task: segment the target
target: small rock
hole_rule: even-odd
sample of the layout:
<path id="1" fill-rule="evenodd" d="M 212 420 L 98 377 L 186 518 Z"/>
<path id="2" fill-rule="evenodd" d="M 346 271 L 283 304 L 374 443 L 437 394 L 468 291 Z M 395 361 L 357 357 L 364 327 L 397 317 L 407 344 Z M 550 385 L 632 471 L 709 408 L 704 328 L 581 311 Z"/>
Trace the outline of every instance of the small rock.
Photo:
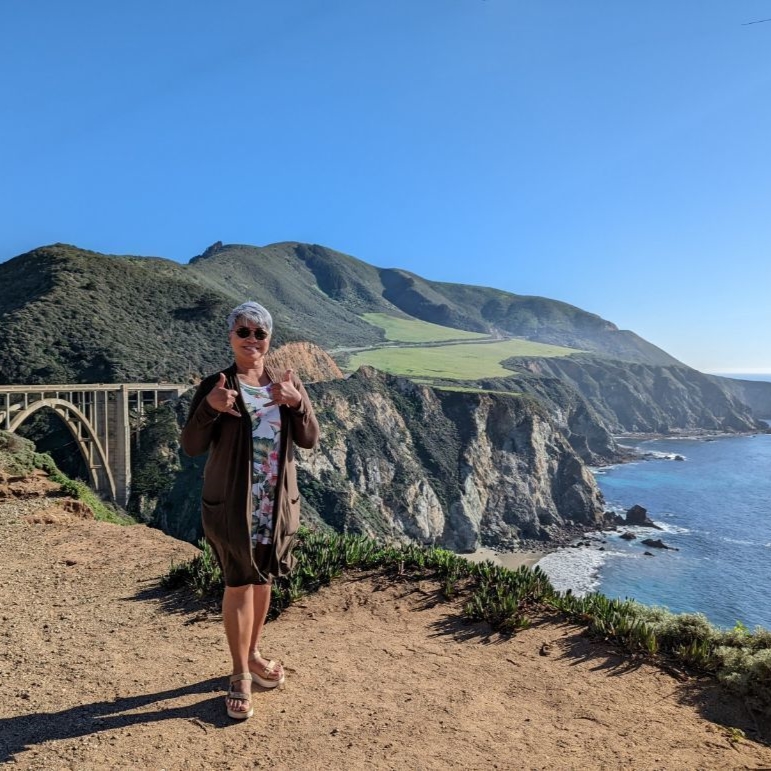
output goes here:
<path id="1" fill-rule="evenodd" d="M 626 513 L 626 517 L 625 524 L 629 525 L 651 527 L 657 529 L 662 529 L 647 517 L 647 510 L 643 507 L 639 505 L 633 505 Z"/>

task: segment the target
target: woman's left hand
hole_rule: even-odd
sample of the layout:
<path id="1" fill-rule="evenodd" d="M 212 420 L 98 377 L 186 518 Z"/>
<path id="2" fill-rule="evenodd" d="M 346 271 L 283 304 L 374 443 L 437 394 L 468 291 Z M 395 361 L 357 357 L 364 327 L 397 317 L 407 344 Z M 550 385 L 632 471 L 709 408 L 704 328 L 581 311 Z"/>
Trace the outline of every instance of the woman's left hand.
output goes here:
<path id="1" fill-rule="evenodd" d="M 294 371 L 290 370 L 286 370 L 281 381 L 273 383 L 269 386 L 271 399 L 265 406 L 280 405 L 286 405 L 293 408 L 299 407 L 302 402 L 302 398 L 300 393 L 294 385 L 292 377 Z"/>

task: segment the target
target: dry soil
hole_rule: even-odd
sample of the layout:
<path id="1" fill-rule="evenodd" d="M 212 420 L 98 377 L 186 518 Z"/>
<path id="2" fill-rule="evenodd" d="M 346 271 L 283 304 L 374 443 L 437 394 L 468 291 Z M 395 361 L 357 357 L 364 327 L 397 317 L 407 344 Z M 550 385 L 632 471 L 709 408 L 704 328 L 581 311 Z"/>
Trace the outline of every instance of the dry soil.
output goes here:
<path id="1" fill-rule="evenodd" d="M 546 620 L 508 640 L 460 621 L 460 608 L 438 600 L 437 587 L 427 582 L 394 581 L 380 575 L 350 576 L 293 606 L 266 627 L 263 651 L 283 661 L 288 679 L 283 691 L 254 690 L 255 717 L 240 723 L 225 715 L 223 693 L 229 662 L 219 619 L 158 588 L 158 581 L 172 563 L 192 556 L 194 547 L 142 526 L 124 527 L 89 520 L 85 513 L 20 488 L 0 499 L 0 618 L 0 761 L 21 769 L 419 769 L 771 769 L 771 747 L 754 740 L 760 729 L 741 704 L 727 700 L 712 682 L 680 678 L 648 664 L 629 661 L 606 646 L 591 642 L 575 626 Z"/>

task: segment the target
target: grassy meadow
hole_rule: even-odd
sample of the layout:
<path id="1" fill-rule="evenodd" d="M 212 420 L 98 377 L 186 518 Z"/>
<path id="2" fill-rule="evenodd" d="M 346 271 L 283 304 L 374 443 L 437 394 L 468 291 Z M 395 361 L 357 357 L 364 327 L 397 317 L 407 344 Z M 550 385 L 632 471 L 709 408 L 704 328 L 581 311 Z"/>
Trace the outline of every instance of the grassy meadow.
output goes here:
<path id="1" fill-rule="evenodd" d="M 392 374 L 415 378 L 462 380 L 477 380 L 481 378 L 509 377 L 512 371 L 504 368 L 500 362 L 513 357 L 562 357 L 580 352 L 575 349 L 516 339 L 502 341 L 470 343 L 455 343 L 422 347 L 387 347 L 359 352 L 351 355 L 345 368 L 353 371 L 364 364 Z"/>
<path id="2" fill-rule="evenodd" d="M 360 317 L 371 324 L 384 330 L 387 341 L 411 343 L 490 339 L 488 334 L 465 331 L 415 319 L 400 318 L 383 313 L 365 313 Z"/>

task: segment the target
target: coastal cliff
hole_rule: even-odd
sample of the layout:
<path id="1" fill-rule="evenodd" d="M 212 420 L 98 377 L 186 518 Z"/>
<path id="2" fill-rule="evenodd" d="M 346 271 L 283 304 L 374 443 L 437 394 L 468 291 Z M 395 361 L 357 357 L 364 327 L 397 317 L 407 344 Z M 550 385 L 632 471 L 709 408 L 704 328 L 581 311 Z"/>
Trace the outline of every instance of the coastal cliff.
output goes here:
<path id="1" fill-rule="evenodd" d="M 511 378 L 510 385 L 539 395 L 559 405 L 563 400 L 550 394 L 550 388 L 543 378 L 552 378 L 573 388 L 586 399 L 606 430 L 614 434 L 634 432 L 666 434 L 693 431 L 747 432 L 765 428 L 754 411 L 742 399 L 738 388 L 727 387 L 725 379 L 712 377 L 685 366 L 664 366 L 641 363 L 621 362 L 598 357 L 578 356 L 561 358 L 520 359 L 509 361 L 506 365 L 518 370 L 526 376 Z"/>
<path id="2" fill-rule="evenodd" d="M 547 412 L 532 399 L 501 394 L 438 390 L 363 367 L 348 379 L 309 387 L 321 423 L 322 439 L 316 451 L 302 452 L 299 464 L 301 490 L 318 515 L 335 529 L 441 545 L 457 551 L 471 551 L 479 545 L 512 546 L 524 539 L 550 540 L 572 526 L 594 526 L 602 521 L 602 499 L 594 480 Z"/>
<path id="3" fill-rule="evenodd" d="M 230 361 L 224 318 L 246 296 L 256 296 L 272 310 L 276 324 L 271 361 L 280 369 L 292 367 L 304 381 L 323 381 L 309 388 L 320 413 L 323 441 L 316 453 L 300 454 L 306 520 L 318 525 L 469 550 L 477 544 L 509 546 L 525 540 L 562 537 L 575 525 L 596 524 L 602 507 L 593 479 L 583 464 L 601 464 L 624 459 L 612 435 L 627 432 L 761 431 L 767 386 L 725 381 L 698 373 L 649 343 L 592 314 L 557 301 L 513 295 L 496 289 L 430 282 L 402 271 L 385 270 L 322 247 L 291 242 L 263 247 L 217 244 L 185 266 L 165 259 L 109 256 L 61 244 L 40 248 L 0 265 L 0 314 L 6 343 L 0 350 L 0 380 L 6 383 L 129 382 L 194 382 Z M 195 541 L 200 534 L 198 500 L 203 461 L 181 457 L 177 438 L 190 395 L 178 403 L 132 416 L 132 513 L 178 537 Z M 443 381 L 424 363 L 421 351 L 446 343 L 451 363 L 458 363 L 457 333 L 465 328 L 489 335 L 476 341 L 481 352 L 503 337 L 516 344 L 518 338 L 572 348 L 570 357 L 552 350 L 481 363 L 479 369 L 450 366 Z M 412 369 L 394 369 L 434 383 L 433 387 L 364 370 L 346 380 L 326 350 L 344 359 L 352 352 L 407 347 Z M 40 412 L 21 430 L 44 447 L 42 436 L 54 434 L 56 417 Z M 47 442 L 56 460 L 65 467 L 69 438 Z M 429 329 L 417 319 L 456 325 L 443 330 Z"/>
<path id="4" fill-rule="evenodd" d="M 728 391 L 736 398 L 750 407 L 755 417 L 771 421 L 771 382 L 756 380 L 739 379 L 716 376 L 708 376 L 722 388 Z"/>

